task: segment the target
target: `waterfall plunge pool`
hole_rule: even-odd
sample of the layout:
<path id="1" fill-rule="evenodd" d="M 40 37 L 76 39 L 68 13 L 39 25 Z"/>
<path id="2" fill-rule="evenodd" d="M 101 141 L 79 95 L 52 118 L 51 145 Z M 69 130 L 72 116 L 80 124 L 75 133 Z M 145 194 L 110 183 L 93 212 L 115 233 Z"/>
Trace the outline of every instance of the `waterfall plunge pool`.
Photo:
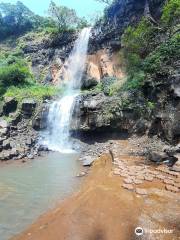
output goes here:
<path id="1" fill-rule="evenodd" d="M 57 203 L 78 189 L 80 184 L 80 179 L 75 176 L 83 169 L 78 159 L 79 155 L 76 153 L 64 154 L 56 152 L 52 152 L 45 156 L 37 158 L 26 163 L 16 162 L 0 166 L 0 240 L 7 240 L 13 236 L 21 232 L 31 224 L 42 214 L 55 207 Z"/>

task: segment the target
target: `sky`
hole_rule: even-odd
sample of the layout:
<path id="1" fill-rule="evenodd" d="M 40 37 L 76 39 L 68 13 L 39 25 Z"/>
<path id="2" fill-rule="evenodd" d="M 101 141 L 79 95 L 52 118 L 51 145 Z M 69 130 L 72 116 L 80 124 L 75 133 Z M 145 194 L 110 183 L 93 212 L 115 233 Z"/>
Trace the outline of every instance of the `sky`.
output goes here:
<path id="1" fill-rule="evenodd" d="M 67 6 L 67 7 L 75 9 L 78 15 L 78 16 L 82 17 L 85 16 L 89 18 L 94 13 L 98 12 L 102 12 L 105 6 L 104 4 L 100 3 L 95 0 L 54 0 L 57 4 Z M 50 2 L 50 0 L 21 0 L 24 4 L 34 12 L 37 14 L 42 16 L 47 14 L 47 10 Z M 3 2 L 16 3 L 17 0 L 0 0 L 0 2 Z"/>

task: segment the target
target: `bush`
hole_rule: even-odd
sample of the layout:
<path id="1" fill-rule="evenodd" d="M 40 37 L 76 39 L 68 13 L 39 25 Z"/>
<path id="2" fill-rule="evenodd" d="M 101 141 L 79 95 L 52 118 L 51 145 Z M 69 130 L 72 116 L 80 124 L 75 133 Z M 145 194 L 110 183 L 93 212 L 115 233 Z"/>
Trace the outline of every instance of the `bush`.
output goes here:
<path id="1" fill-rule="evenodd" d="M 147 73 L 154 74 L 159 73 L 157 74 L 162 74 L 164 75 L 168 70 L 168 65 L 172 66 L 175 61 L 177 61 L 180 55 L 180 34 L 177 33 L 166 42 L 161 44 L 161 45 L 146 58 L 143 64 L 143 68 Z"/>
<path id="2" fill-rule="evenodd" d="M 163 13 L 161 19 L 163 24 L 170 26 L 171 25 L 175 22 L 177 21 L 177 23 L 179 22 L 180 12 L 180 1 L 178 0 L 168 0 L 163 9 Z"/>
<path id="3" fill-rule="evenodd" d="M 0 69 L 0 81 L 3 86 L 6 87 L 13 85 L 25 84 L 27 78 L 30 77 L 29 69 L 26 67 L 18 65 L 20 64 L 14 63 L 16 64 L 10 64 L 12 65 L 5 66 Z"/>
<path id="4" fill-rule="evenodd" d="M 111 87 L 113 83 L 118 79 L 114 77 L 104 77 L 102 80 L 102 91 L 103 91 L 105 95 L 110 95 Z"/>
<path id="5" fill-rule="evenodd" d="M 124 89 L 122 90 L 131 90 L 140 89 L 143 85 L 145 78 L 145 73 L 142 71 L 137 71 L 139 72 L 134 72 L 134 74 L 128 77 L 126 82 L 124 83 L 122 88 Z"/>

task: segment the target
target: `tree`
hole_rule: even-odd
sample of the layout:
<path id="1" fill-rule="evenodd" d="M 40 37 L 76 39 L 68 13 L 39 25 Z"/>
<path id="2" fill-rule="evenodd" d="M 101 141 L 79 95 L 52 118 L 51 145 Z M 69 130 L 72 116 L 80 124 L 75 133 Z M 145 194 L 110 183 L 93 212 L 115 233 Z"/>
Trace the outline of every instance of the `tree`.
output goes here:
<path id="1" fill-rule="evenodd" d="M 18 1 L 16 4 L 6 3 L 0 3 L 0 30 L 1 34 L 0 38 L 2 39 L 11 35 L 18 35 L 30 30 L 34 27 L 35 17 L 36 15 L 25 6 L 22 2 Z"/>
<path id="2" fill-rule="evenodd" d="M 57 6 L 52 0 L 49 7 L 49 13 L 50 15 L 57 24 L 59 30 L 66 29 L 77 26 L 78 22 L 79 22 L 79 18 L 78 18 L 74 9 L 69 9 L 68 7 L 62 6 Z"/>

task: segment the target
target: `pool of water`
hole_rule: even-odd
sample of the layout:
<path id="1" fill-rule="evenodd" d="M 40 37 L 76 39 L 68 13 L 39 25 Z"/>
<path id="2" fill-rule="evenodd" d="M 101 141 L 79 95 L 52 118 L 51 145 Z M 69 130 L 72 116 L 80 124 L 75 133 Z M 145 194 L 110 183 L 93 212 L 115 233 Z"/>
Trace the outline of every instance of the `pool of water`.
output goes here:
<path id="1" fill-rule="evenodd" d="M 44 157 L 41 157 L 23 164 L 21 163 L 14 163 L 0 166 L 0 240 L 7 240 L 14 235 L 19 233 L 38 218 L 41 214 L 45 213 L 49 209 L 55 207 L 55 205 L 73 192 L 78 189 L 80 182 L 79 178 L 75 177 L 81 168 L 78 158 L 78 154 L 73 153 L 69 154 L 51 153 Z"/>

